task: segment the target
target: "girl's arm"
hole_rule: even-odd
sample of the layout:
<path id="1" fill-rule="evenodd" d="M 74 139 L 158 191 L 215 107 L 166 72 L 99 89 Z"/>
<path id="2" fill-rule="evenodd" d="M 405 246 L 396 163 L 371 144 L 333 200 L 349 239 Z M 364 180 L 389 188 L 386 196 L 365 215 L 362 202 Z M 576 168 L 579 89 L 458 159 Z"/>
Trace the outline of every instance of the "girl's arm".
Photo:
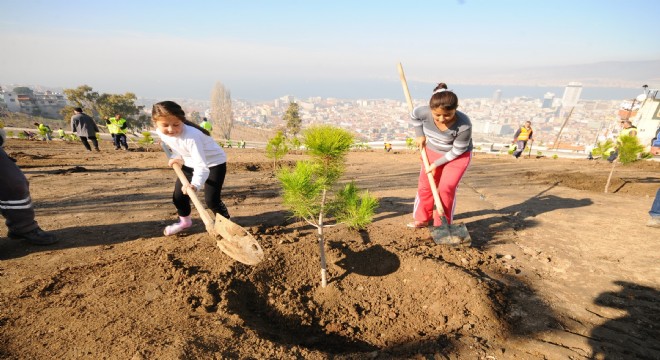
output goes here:
<path id="1" fill-rule="evenodd" d="M 467 151 L 469 147 L 472 135 L 471 136 L 472 130 L 471 126 L 465 130 L 457 135 L 452 144 L 452 149 L 448 152 L 442 157 L 435 161 L 433 164 L 436 167 L 440 166 L 453 160 Z"/>
<path id="2" fill-rule="evenodd" d="M 410 121 L 413 126 L 415 133 L 415 141 L 416 145 L 420 148 L 424 146 L 426 142 L 426 137 L 424 132 L 423 125 L 424 124 L 422 107 L 415 107 L 410 115 L 411 120 Z"/>
<path id="3" fill-rule="evenodd" d="M 205 154 L 203 150 L 203 144 L 201 140 L 190 139 L 187 143 L 189 152 L 191 156 L 193 168 L 193 174 L 192 178 L 190 182 L 196 189 L 201 189 L 203 185 L 208 178 L 210 171 L 208 167 L 206 158 Z"/>

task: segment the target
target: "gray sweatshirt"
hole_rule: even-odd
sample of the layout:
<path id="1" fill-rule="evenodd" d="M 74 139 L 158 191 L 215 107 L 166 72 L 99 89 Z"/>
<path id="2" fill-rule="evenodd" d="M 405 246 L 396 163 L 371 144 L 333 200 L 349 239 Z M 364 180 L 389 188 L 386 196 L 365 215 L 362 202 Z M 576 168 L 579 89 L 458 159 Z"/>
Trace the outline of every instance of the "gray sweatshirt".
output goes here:
<path id="1" fill-rule="evenodd" d="M 462 154 L 473 149 L 472 136 L 472 125 L 468 116 L 460 111 L 456 111 L 457 120 L 448 130 L 442 131 L 436 126 L 429 106 L 420 106 L 415 108 L 411 114 L 411 121 L 417 137 L 426 136 L 426 147 L 433 151 L 445 155 L 434 162 L 435 166 L 440 166 L 455 159 Z"/>

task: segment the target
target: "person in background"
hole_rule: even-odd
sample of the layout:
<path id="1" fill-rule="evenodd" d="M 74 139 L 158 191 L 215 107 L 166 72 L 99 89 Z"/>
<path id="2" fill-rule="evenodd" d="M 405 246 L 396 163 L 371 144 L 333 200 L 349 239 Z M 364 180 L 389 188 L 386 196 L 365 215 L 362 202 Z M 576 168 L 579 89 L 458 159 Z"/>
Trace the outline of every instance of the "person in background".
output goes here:
<path id="1" fill-rule="evenodd" d="M 390 152 L 392 150 L 392 146 L 391 143 L 386 142 L 385 144 L 384 142 L 384 149 L 386 152 Z"/>
<path id="2" fill-rule="evenodd" d="M 6 135 L 4 129 L 0 129 L 0 212 L 5 219 L 5 222 L 8 228 L 8 237 L 14 239 L 19 239 L 35 245 L 49 245 L 57 242 L 56 236 L 41 229 L 36 221 L 27 179 L 20 169 L 4 150 L 3 146 L 6 139 Z"/>
<path id="3" fill-rule="evenodd" d="M 514 140 L 511 142 L 516 144 L 516 149 L 513 154 L 517 160 L 521 156 L 526 146 L 528 141 L 533 142 L 533 130 L 531 127 L 531 121 L 526 121 L 523 126 L 518 129 L 514 135 Z"/>
<path id="4" fill-rule="evenodd" d="M 650 152 L 655 156 L 660 155 L 660 125 L 656 131 L 656 135 L 651 141 L 651 147 Z"/>
<path id="5" fill-rule="evenodd" d="M 617 137 L 614 147 L 607 150 L 609 154 L 607 160 L 611 163 L 616 160 L 619 154 L 619 149 L 621 142 L 622 137 L 627 136 L 632 136 L 637 137 L 637 127 L 633 126 L 631 120 L 622 120 L 620 123 L 622 129 Z"/>
<path id="6" fill-rule="evenodd" d="M 38 127 L 37 128 L 39 132 L 42 137 L 42 140 L 51 141 L 52 139 L 51 135 L 52 131 L 49 126 L 46 125 L 42 123 L 36 122 L 33 124 Z"/>
<path id="7" fill-rule="evenodd" d="M 58 135 L 61 140 L 64 140 L 65 136 L 65 131 L 60 127 L 58 130 Z"/>
<path id="8" fill-rule="evenodd" d="M 430 186 L 437 186 L 444 213 L 449 223 L 452 223 L 454 210 L 456 203 L 456 192 L 458 185 L 470 162 L 473 147 L 472 138 L 472 125 L 468 116 L 457 110 L 458 104 L 458 96 L 452 91 L 447 89 L 446 83 L 440 83 L 435 89 L 429 101 L 429 105 L 416 107 L 411 114 L 411 121 L 416 135 L 415 142 L 421 151 L 425 151 L 430 162 L 429 171 L 433 173 L 434 183 L 430 185 L 425 165 L 422 164 L 418 182 L 418 188 L 414 204 L 413 215 L 414 221 L 406 225 L 414 228 L 427 227 L 432 218 L 435 227 L 441 225 L 440 215 L 433 212 L 434 206 L 433 194 Z"/>
<path id="9" fill-rule="evenodd" d="M 170 101 L 163 101 L 153 105 L 152 112 L 152 118 L 161 141 L 171 149 L 173 154 L 168 163 L 170 167 L 175 163 L 181 164 L 183 171 L 190 183 L 187 187 L 183 186 L 180 180 L 176 180 L 173 196 L 173 201 L 179 216 L 179 222 L 170 225 L 165 228 L 164 233 L 167 236 L 176 234 L 192 225 L 190 198 L 187 193 L 199 191 L 203 186 L 206 205 L 215 214 L 219 214 L 226 218 L 230 218 L 227 208 L 221 199 L 221 192 L 226 173 L 226 153 L 214 140 L 208 131 L 186 119 L 184 111 L 177 103 Z"/>
<path id="10" fill-rule="evenodd" d="M 126 138 L 127 127 L 127 123 L 126 119 L 122 118 L 120 114 L 116 114 L 115 117 L 112 117 L 107 120 L 106 123 L 111 134 L 112 134 L 114 130 L 114 140 L 115 150 L 120 150 L 123 146 L 124 150 L 128 150 L 127 137 Z"/>
<path id="11" fill-rule="evenodd" d="M 646 225 L 647 226 L 656 228 L 660 228 L 660 188 L 658 188 L 657 192 L 649 212 L 650 218 Z"/>
<path id="12" fill-rule="evenodd" d="M 71 118 L 71 131 L 77 134 L 87 151 L 92 151 L 88 139 L 91 141 L 96 151 L 100 151 L 96 134 L 99 130 L 97 125 L 91 117 L 83 113 L 83 109 L 77 106 L 74 110 L 74 114 Z"/>
<path id="13" fill-rule="evenodd" d="M 212 132 L 212 125 L 205 116 L 200 124 L 201 127 L 206 130 L 210 133 Z"/>

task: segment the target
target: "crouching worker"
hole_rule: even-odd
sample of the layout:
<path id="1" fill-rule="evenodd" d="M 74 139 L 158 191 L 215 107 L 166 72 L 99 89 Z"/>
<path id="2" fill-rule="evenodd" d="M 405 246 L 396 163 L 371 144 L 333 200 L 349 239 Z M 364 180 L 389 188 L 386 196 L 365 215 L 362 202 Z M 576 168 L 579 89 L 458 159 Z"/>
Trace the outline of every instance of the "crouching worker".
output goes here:
<path id="1" fill-rule="evenodd" d="M 57 242 L 56 237 L 52 234 L 45 232 L 40 228 L 35 220 L 35 215 L 31 200 L 28 181 L 22 172 L 3 149 L 2 145 L 4 141 L 4 137 L 0 136 L 0 212 L 5 219 L 8 230 L 8 237 L 15 239 L 20 239 L 35 245 L 48 245 Z"/>

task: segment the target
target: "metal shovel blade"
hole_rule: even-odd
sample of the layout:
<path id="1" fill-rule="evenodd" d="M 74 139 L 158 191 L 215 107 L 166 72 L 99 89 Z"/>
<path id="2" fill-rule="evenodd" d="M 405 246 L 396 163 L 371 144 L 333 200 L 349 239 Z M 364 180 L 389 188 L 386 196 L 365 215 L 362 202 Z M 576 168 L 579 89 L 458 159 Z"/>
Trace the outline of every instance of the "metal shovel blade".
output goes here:
<path id="1" fill-rule="evenodd" d="M 254 237 L 245 230 L 245 229 L 217 213 L 214 225 L 214 232 L 218 235 L 222 237 L 222 239 L 217 238 L 216 245 L 226 254 L 232 258 L 242 263 L 249 265 L 255 265 L 262 261 L 264 256 L 263 250 Z"/>
<path id="2" fill-rule="evenodd" d="M 464 246 L 471 246 L 471 238 L 465 225 L 461 224 L 447 224 L 446 220 L 443 216 L 442 221 L 442 225 L 438 226 L 430 226 L 430 229 L 434 242 L 439 245 Z"/>

